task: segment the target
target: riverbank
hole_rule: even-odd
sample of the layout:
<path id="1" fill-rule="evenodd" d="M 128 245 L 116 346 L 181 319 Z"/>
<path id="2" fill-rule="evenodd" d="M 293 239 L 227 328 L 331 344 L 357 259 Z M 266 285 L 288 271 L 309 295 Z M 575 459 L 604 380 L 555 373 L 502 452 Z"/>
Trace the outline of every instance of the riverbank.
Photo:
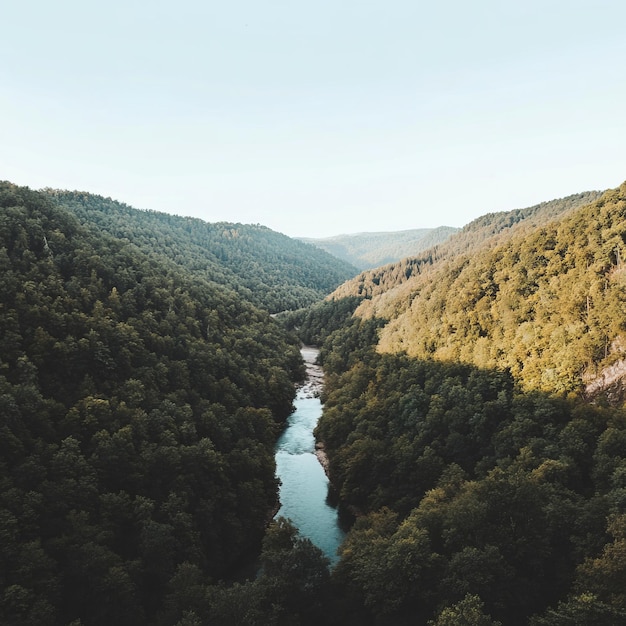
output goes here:
<path id="1" fill-rule="evenodd" d="M 315 446 L 315 455 L 323 468 L 326 475 L 330 481 L 329 470 L 329 460 L 327 455 L 325 449 L 324 443 L 320 441 L 316 441 Z"/>
<path id="2" fill-rule="evenodd" d="M 337 511 L 329 514 L 327 510 L 328 461 L 323 450 L 323 444 L 316 444 L 313 435 L 314 426 L 321 413 L 321 404 L 319 399 L 323 390 L 324 376 L 322 368 L 317 364 L 319 349 L 313 346 L 302 346 L 301 352 L 306 368 L 306 375 L 304 381 L 298 385 L 295 401 L 295 410 L 287 421 L 285 430 L 277 442 L 276 458 L 277 462 L 277 474 L 281 479 L 281 491 L 285 502 L 281 502 L 280 494 L 275 504 L 268 512 L 266 521 L 268 525 L 280 513 L 292 518 L 304 536 L 311 538 L 306 523 L 322 514 L 316 523 L 317 527 L 336 526 Z M 316 467 L 321 476 L 312 483 L 320 490 L 316 505 L 304 514 L 301 521 L 296 510 L 291 508 L 291 503 L 298 500 L 303 494 L 309 497 L 316 494 L 309 483 L 304 486 L 299 484 L 289 493 L 288 485 L 299 473 L 305 476 L 315 475 Z M 254 553 L 253 558 L 245 559 L 225 579 L 231 584 L 237 582 L 242 583 L 257 578 L 259 571 L 258 553 Z M 316 540 L 332 562 L 336 561 L 336 547 L 343 537 L 343 532 L 338 526 L 338 531 L 332 531 L 330 535 L 337 534 L 337 538 L 328 542 L 327 536 Z M 282 442 L 291 439 L 286 457 L 281 455 Z M 306 413 L 314 411 L 314 420 L 306 420 Z M 297 462 L 287 470 L 282 470 L 281 466 Z M 311 462 L 308 468 L 306 462 L 307 451 Z M 283 504 L 289 505 L 283 510 Z"/>
<path id="3" fill-rule="evenodd" d="M 302 536 L 311 540 L 334 565 L 338 559 L 337 551 L 345 535 L 340 523 L 337 508 L 332 504 L 331 489 L 327 472 L 328 464 L 323 454 L 323 448 L 315 442 L 314 431 L 322 412 L 320 396 L 323 389 L 323 370 L 317 363 L 319 350 L 311 346 L 303 346 L 302 357 L 306 364 L 307 378 L 298 388 L 294 403 L 295 411 L 288 418 L 285 429 L 277 441 L 276 452 L 276 474 L 280 482 L 279 497 L 281 507 L 277 514 L 291 520 Z"/>
<path id="4" fill-rule="evenodd" d="M 300 351 L 305 364 L 306 372 L 305 381 L 298 388 L 299 396 L 309 398 L 320 398 L 323 389 L 324 377 L 322 368 L 317 362 L 319 354 L 319 349 L 313 346 L 303 346 Z"/>
<path id="5" fill-rule="evenodd" d="M 318 363 L 319 349 L 313 346 L 302 346 L 301 352 L 306 368 L 306 376 L 305 381 L 299 389 L 299 393 L 300 397 L 313 398 L 319 398 L 323 390 L 324 378 L 324 374 L 321 367 Z M 329 461 L 325 451 L 324 443 L 316 440 L 314 453 L 321 465 L 327 477 L 329 478 Z"/>

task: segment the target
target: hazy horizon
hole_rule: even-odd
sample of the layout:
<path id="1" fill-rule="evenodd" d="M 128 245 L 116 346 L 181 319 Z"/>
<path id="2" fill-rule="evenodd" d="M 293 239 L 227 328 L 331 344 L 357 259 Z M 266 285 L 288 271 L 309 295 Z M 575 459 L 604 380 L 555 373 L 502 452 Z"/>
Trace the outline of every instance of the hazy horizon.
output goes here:
<path id="1" fill-rule="evenodd" d="M 494 0 L 424 4 L 404 0 L 332 3 L 326 0 L 314 5 L 281 2 L 255 3 L 245 0 L 222 4 L 185 0 L 176 5 L 135 0 L 94 5 L 68 0 L 52 3 L 36 0 L 29 3 L 10 1 L 2 13 L 8 27 L 0 43 L 4 59 L 0 97 L 0 178 L 35 188 L 78 189 L 110 197 L 138 208 L 194 216 L 210 221 L 260 223 L 291 236 L 320 238 L 363 232 L 389 232 L 442 226 L 461 227 L 484 213 L 521 208 L 580 192 L 615 187 L 626 179 L 626 155 L 621 148 L 626 129 L 625 39 L 622 33 L 626 6 L 618 1 L 501 3 Z"/>

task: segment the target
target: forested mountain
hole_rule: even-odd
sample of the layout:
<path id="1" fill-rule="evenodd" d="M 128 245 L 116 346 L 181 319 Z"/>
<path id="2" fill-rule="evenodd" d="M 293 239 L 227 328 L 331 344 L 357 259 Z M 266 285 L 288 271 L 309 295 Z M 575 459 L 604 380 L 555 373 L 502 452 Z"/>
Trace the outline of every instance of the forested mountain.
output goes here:
<path id="1" fill-rule="evenodd" d="M 295 327 L 325 336 L 322 357 L 326 374 L 325 408 L 316 433 L 325 445 L 331 479 L 343 505 L 358 517 L 340 550 L 340 559 L 331 580 L 344 624 L 384 624 L 564 626 L 572 624 L 626 625 L 626 410 L 618 376 L 626 369 L 626 183 L 579 207 L 575 198 L 563 210 L 551 211 L 549 203 L 528 212 L 520 224 L 511 228 L 504 216 L 485 216 L 471 227 L 485 234 L 482 244 L 450 241 L 417 273 L 394 280 L 395 266 L 380 269 L 378 287 L 318 305 L 296 320 Z M 320 331 L 320 319 L 335 327 Z"/>
<path id="2" fill-rule="evenodd" d="M 47 189 L 46 192 L 55 203 L 72 211 L 82 223 L 95 232 L 102 231 L 115 237 L 131 241 L 146 253 L 175 262 L 182 270 L 219 284 L 237 292 L 241 297 L 273 313 L 281 311 L 300 308 L 319 300 L 341 283 L 357 273 L 355 268 L 312 245 L 305 244 L 262 226 L 227 223 L 208 223 L 199 219 L 175 216 L 153 211 L 141 211 L 116 201 L 92 194 Z"/>
<path id="3" fill-rule="evenodd" d="M 409 257 L 416 256 L 421 252 L 443 242 L 460 229 L 442 226 L 437 228 L 428 228 L 391 232 L 370 232 L 342 235 L 326 238 L 300 238 L 300 240 L 314 245 L 345 261 L 361 270 L 379 267 Z"/>
<path id="4" fill-rule="evenodd" d="M 207 583 L 226 574 L 251 550 L 258 549 L 277 496 L 273 448 L 280 425 L 291 410 L 295 381 L 304 374 L 298 348 L 268 314 L 196 272 L 182 272 L 183 264 L 145 253 L 133 243 L 80 224 L 78 217 L 47 195 L 4 183 L 0 184 L 0 574 L 0 622 L 4 624 L 173 624 L 181 618 L 189 578 Z"/>
<path id="5" fill-rule="evenodd" d="M 624 303 L 626 296 L 622 258 L 626 250 L 626 216 L 623 188 L 607 192 L 598 200 L 560 219 L 512 236 L 500 245 L 485 248 L 470 255 L 460 254 L 434 268 L 430 275 L 414 281 L 410 304 L 396 315 L 381 334 L 380 348 L 389 351 L 404 351 L 411 356 L 471 364 L 481 367 L 507 369 L 528 388 L 554 392 L 580 392 L 585 382 L 598 376 L 605 367 L 623 359 L 626 354 Z"/>
<path id="6" fill-rule="evenodd" d="M 282 239 L 261 227 L 215 225 L 135 210 L 107 199 L 65 192 L 36 192 L 2 182 L 0 196 L 0 624 L 200 626 L 204 624 L 302 626 L 325 623 L 346 626 L 553 626 L 626 624 L 626 394 L 620 380 L 626 366 L 626 185 L 603 194 L 582 194 L 519 211 L 485 216 L 423 255 L 368 272 L 322 301 L 312 274 L 325 266 L 282 255 Z M 325 373 L 324 412 L 316 432 L 329 458 L 329 474 L 343 509 L 355 518 L 335 568 L 285 519 L 268 524 L 277 494 L 273 448 L 303 370 L 294 331 L 305 341 L 320 344 Z M 225 582 L 243 557 L 261 551 L 257 578 L 238 583 Z M 304 302 L 312 305 L 274 318 L 268 312 Z"/>
<path id="7" fill-rule="evenodd" d="M 416 256 L 405 258 L 391 264 L 364 272 L 343 284 L 334 292 L 333 297 L 353 296 L 370 298 L 388 291 L 431 269 L 444 260 L 463 254 L 470 256 L 475 251 L 495 246 L 517 233 L 522 234 L 551 221 L 593 201 L 601 196 L 601 192 L 592 191 L 571 195 L 564 198 L 541 203 L 529 208 L 486 214 L 471 222 L 458 232 L 452 235 L 443 242 L 425 250 Z"/>

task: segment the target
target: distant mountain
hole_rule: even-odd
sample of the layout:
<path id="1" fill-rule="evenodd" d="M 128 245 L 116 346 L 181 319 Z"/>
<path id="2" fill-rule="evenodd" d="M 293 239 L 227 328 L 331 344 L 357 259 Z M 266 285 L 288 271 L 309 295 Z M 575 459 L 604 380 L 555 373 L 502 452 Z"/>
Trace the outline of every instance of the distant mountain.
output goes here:
<path id="1" fill-rule="evenodd" d="M 209 223 L 196 218 L 176 216 L 154 211 L 139 210 L 112 199 L 83 192 L 46 189 L 45 194 L 59 206 L 69 210 L 93 232 L 104 232 L 117 238 L 128 240 L 148 254 L 173 261 L 182 269 L 234 291 L 246 300 L 272 313 L 306 306 L 322 298 L 343 282 L 358 273 L 356 268 L 316 247 L 288 237 L 261 225 L 226 223 Z"/>
<path id="2" fill-rule="evenodd" d="M 435 228 L 416 229 L 392 232 L 367 232 L 352 234 L 345 234 L 327 238 L 300 238 L 301 241 L 312 244 L 324 250 L 361 270 L 379 267 L 410 256 L 415 256 L 421 252 L 445 241 L 460 229 L 446 226 Z"/>

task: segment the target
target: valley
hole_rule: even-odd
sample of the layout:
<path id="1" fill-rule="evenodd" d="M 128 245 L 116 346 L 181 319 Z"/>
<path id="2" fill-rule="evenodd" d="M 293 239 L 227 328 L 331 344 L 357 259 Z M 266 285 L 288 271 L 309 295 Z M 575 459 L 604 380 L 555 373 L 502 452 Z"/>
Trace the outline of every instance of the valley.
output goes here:
<path id="1" fill-rule="evenodd" d="M 205 222 L 136 209 L 102 196 L 56 190 L 35 191 L 6 182 L 0 184 L 0 618 L 6 624 L 171 625 L 234 624 L 448 625 L 565 626 L 569 624 L 626 624 L 626 412 L 623 389 L 626 336 L 626 183 L 605 192 L 586 192 L 508 212 L 488 213 L 417 254 L 362 271 L 325 251 L 258 225 Z M 337 511 L 325 503 L 329 481 L 341 507 L 356 516 L 347 533 L 337 527 Z M 250 558 L 259 558 L 258 574 L 235 583 L 225 582 Z M 306 528 L 320 514 L 332 530 L 328 544 Z M 314 454 L 323 448 L 326 474 Z M 315 474 L 315 488 L 299 480 Z"/>

